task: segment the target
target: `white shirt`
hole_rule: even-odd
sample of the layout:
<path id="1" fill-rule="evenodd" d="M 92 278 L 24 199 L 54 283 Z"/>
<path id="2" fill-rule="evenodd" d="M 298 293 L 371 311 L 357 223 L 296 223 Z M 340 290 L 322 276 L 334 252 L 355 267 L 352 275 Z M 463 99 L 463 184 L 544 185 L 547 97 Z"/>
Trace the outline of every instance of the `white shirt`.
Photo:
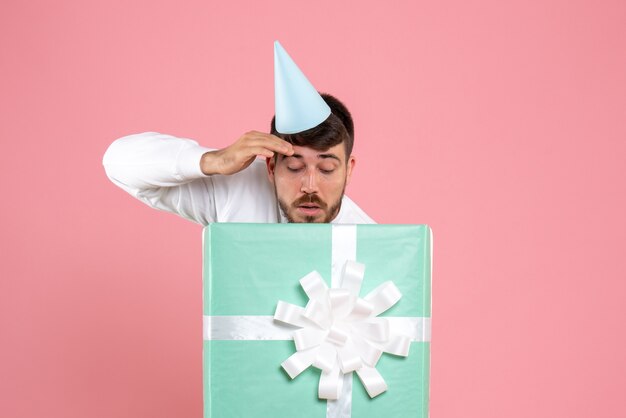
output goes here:
<path id="1" fill-rule="evenodd" d="M 247 168 L 233 175 L 205 175 L 200 168 L 201 156 L 212 149 L 199 146 L 196 141 L 153 132 L 126 136 L 114 141 L 105 152 L 103 163 L 107 175 L 112 182 L 141 201 L 154 208 L 171 212 L 190 220 L 205 225 L 214 222 L 281 223 L 287 222 L 278 205 L 274 189 L 267 176 L 265 160 L 257 159 Z M 369 224 L 376 223 L 352 201 L 344 195 L 339 213 L 330 223 L 343 224 Z"/>

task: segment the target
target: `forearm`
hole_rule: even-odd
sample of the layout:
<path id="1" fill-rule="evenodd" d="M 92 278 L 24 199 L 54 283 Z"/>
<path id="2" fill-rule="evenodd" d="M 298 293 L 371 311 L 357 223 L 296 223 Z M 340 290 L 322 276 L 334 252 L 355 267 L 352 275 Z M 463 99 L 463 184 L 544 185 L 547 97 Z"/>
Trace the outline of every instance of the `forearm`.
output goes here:
<path id="1" fill-rule="evenodd" d="M 134 194 L 142 190 L 163 187 L 169 187 L 181 185 L 206 176 L 201 169 L 200 164 L 203 155 L 213 150 L 199 146 L 195 141 L 152 132 L 147 132 L 140 134 L 130 135 L 114 141 L 107 150 L 103 158 L 103 163 L 107 176 L 116 184 Z"/>
<path id="2" fill-rule="evenodd" d="M 215 201 L 212 177 L 204 174 L 199 167 L 202 155 L 212 150 L 199 146 L 195 141 L 151 132 L 121 137 L 110 145 L 103 158 L 103 164 L 107 175 L 114 184 L 151 207 L 175 213 L 185 218 L 204 225 L 216 221 Z"/>

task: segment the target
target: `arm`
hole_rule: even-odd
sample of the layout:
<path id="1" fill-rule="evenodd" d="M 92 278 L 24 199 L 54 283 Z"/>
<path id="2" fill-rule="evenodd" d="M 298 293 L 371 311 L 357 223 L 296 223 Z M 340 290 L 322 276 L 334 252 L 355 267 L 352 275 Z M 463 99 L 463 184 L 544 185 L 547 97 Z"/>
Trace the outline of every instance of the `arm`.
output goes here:
<path id="1" fill-rule="evenodd" d="M 275 152 L 293 153 L 291 145 L 274 136 L 254 131 L 245 134 L 230 146 L 218 151 L 199 146 L 197 141 L 151 132 L 127 136 L 114 141 L 107 150 L 103 158 L 103 163 L 107 175 L 113 183 L 143 202 L 154 208 L 173 212 L 185 218 L 204 225 L 218 221 L 216 207 L 222 203 L 215 200 L 214 183 L 224 177 L 215 174 L 234 174 L 248 167 L 258 155 L 271 157 Z"/>

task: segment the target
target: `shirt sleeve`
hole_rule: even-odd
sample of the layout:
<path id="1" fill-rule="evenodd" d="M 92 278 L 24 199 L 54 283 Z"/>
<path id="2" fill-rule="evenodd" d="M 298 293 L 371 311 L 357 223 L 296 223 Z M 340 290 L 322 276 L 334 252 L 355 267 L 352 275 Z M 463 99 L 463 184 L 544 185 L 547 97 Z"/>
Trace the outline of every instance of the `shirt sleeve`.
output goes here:
<path id="1" fill-rule="evenodd" d="M 153 132 L 147 132 L 120 138 L 113 142 L 106 151 L 103 158 L 103 163 L 107 176 L 114 184 L 141 201 L 153 208 L 175 213 L 189 220 L 205 225 L 216 220 L 217 216 L 214 186 L 212 178 L 201 172 L 200 163 L 202 155 L 212 149 L 199 146 L 196 141 Z"/>

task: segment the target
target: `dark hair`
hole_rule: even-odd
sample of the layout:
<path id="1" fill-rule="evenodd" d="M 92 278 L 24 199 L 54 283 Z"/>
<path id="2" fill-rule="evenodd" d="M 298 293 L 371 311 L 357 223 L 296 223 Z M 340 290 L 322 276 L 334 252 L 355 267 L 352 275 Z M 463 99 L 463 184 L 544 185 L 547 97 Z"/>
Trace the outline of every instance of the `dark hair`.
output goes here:
<path id="1" fill-rule="evenodd" d="M 331 109 L 331 115 L 323 122 L 319 125 L 308 130 L 293 134 L 284 134 L 276 131 L 275 124 L 275 117 L 272 117 L 270 133 L 277 136 L 294 145 L 309 147 L 319 151 L 323 151 L 327 149 L 343 142 L 346 153 L 346 160 L 351 155 L 354 141 L 354 127 L 352 118 L 350 113 L 344 104 L 332 95 L 324 93 L 320 93 L 321 96 Z"/>

